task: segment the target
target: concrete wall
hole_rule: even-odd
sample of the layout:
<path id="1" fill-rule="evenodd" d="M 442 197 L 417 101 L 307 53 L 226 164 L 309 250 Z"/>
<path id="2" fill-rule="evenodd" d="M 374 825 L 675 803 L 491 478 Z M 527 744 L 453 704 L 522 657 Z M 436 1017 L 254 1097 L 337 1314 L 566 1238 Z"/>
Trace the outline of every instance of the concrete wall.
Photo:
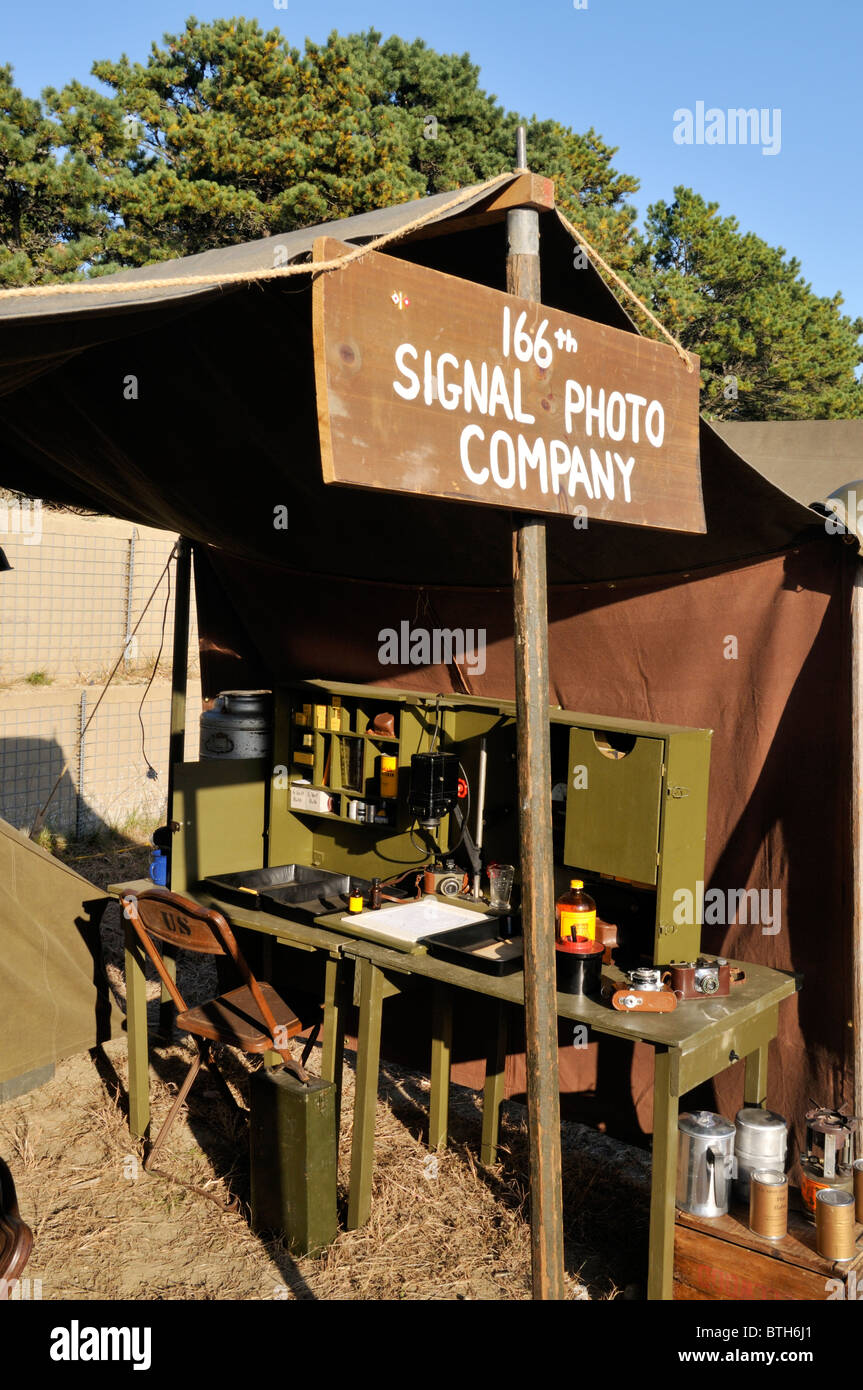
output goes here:
<path id="1" fill-rule="evenodd" d="M 160 575 L 176 538 L 168 533 L 107 518 L 90 518 L 0 498 L 0 543 L 13 569 L 0 578 L 0 685 L 43 671 L 53 678 L 87 683 L 105 677 L 124 648 L 127 633 L 136 623 Z M 128 650 L 124 666 L 132 669 L 154 656 L 159 649 L 167 586 L 164 580 Z M 173 627 L 173 602 L 169 602 L 165 630 L 164 659 L 170 662 Z M 191 649 L 197 651 L 196 630 L 193 626 Z"/>
<path id="2" fill-rule="evenodd" d="M 164 579 L 140 626 L 136 640 L 127 645 L 127 632 L 136 624 L 170 554 L 175 536 L 113 520 L 24 508 L 15 513 L 11 502 L 0 499 L 0 544 L 14 570 L 0 574 L 0 816 L 20 829 L 28 829 L 59 775 L 63 774 L 45 825 L 66 837 L 91 834 L 107 826 L 131 830 L 163 820 L 166 804 L 174 582 L 173 564 L 160 673 L 147 692 L 147 680 L 160 644 L 168 589 Z M 193 604 L 186 757 L 197 757 L 200 696 Z M 95 706 L 111 667 L 125 651 L 118 673 L 82 739 L 82 731 Z M 48 683 L 27 683 L 35 675 Z M 159 777 L 150 774 L 144 754 Z"/>

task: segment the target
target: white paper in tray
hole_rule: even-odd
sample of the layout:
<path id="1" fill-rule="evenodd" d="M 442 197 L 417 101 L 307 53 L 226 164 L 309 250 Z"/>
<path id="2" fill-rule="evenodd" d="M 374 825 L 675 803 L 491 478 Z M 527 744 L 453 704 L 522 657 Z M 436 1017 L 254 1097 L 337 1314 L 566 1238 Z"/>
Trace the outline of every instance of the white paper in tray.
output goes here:
<path id="1" fill-rule="evenodd" d="M 431 896 L 379 910 L 345 915 L 341 920 L 347 929 L 357 929 L 359 934 L 372 933 L 379 939 L 386 937 L 396 942 L 413 944 L 425 936 L 465 925 L 484 915 L 472 909 L 440 902 L 437 898 Z"/>

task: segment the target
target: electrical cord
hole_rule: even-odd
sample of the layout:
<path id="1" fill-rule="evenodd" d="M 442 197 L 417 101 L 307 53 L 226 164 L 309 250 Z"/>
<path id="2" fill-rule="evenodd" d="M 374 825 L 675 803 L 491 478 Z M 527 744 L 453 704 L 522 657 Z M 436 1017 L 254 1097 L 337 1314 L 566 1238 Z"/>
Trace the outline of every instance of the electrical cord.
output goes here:
<path id="1" fill-rule="evenodd" d="M 471 802 L 471 796 L 470 785 L 464 768 L 459 760 L 458 767 L 467 788 L 467 805 L 463 816 L 459 838 L 455 845 L 450 847 L 447 852 L 449 856 L 457 852 L 463 842 L 465 834 L 469 821 Z"/>
<path id="2" fill-rule="evenodd" d="M 85 736 L 124 658 L 131 638 L 135 636 L 158 590 L 165 575 L 178 552 L 178 544 L 174 543 L 164 568 L 157 581 L 133 629 L 127 636 L 119 656 L 104 685 L 102 690 L 81 731 L 80 739 Z M 71 764 L 71 760 L 67 758 L 48 795 L 37 812 L 29 833 L 29 838 L 35 841 L 43 825 L 49 807 Z"/>
<path id="3" fill-rule="evenodd" d="M 158 670 L 164 646 L 165 632 L 171 593 L 171 573 L 169 564 L 165 571 L 167 578 L 167 589 L 161 627 L 160 643 L 152 671 L 138 708 L 138 717 L 141 729 L 141 739 L 142 757 L 148 768 L 147 776 L 154 780 L 158 780 L 158 773 L 147 758 L 145 742 L 146 736 L 142 713 L 144 704 Z"/>
<path id="4" fill-rule="evenodd" d="M 436 724 L 429 753 L 435 753 L 440 732 L 442 713 L 441 709 L 442 693 L 436 694 Z"/>

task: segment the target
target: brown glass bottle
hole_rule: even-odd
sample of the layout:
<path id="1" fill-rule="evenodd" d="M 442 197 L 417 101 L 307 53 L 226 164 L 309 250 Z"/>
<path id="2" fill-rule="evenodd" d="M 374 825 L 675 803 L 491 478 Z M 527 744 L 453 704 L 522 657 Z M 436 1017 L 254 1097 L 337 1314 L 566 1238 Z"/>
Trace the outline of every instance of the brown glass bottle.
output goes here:
<path id="1" fill-rule="evenodd" d="M 571 879 L 569 888 L 557 899 L 555 929 L 556 939 L 560 941 L 573 941 L 577 936 L 593 940 L 596 936 L 596 903 L 584 890 L 583 880 Z"/>

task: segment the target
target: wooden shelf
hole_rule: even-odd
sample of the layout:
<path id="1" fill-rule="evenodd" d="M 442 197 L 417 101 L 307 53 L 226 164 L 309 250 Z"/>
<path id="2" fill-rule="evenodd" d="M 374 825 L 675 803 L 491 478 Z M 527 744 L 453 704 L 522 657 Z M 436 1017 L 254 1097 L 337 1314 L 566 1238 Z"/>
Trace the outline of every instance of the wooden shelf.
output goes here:
<path id="1" fill-rule="evenodd" d="M 675 1298 L 686 1300 L 827 1300 L 829 1296 L 838 1297 L 837 1286 L 845 1282 L 853 1269 L 856 1279 L 863 1268 L 863 1226 L 855 1224 L 855 1259 L 842 1264 L 822 1258 L 816 1251 L 815 1226 L 796 1208 L 798 1195 L 796 1189 L 789 1190 L 788 1234 L 780 1241 L 769 1241 L 750 1232 L 745 1209 L 735 1206 L 730 1214 L 709 1220 L 677 1210 L 675 1233 Z"/>

